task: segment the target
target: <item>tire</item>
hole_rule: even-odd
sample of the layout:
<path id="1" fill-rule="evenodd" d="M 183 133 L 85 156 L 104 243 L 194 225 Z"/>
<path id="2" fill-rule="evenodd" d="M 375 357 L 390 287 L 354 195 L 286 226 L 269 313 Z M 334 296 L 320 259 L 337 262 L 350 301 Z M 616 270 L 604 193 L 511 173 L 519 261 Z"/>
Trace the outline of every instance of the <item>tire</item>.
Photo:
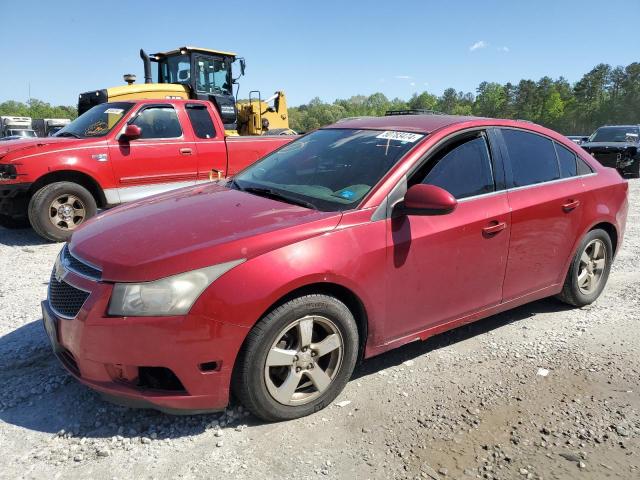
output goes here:
<path id="1" fill-rule="evenodd" d="M 50 241 L 59 242 L 68 240 L 76 228 L 97 213 L 97 204 L 91 193 L 81 185 L 71 182 L 56 182 L 44 186 L 31 197 L 28 208 L 28 215 L 31 226 L 38 235 Z M 66 209 L 64 217 L 60 216 L 54 217 L 53 213 L 61 209 Z"/>
<path id="2" fill-rule="evenodd" d="M 256 416 L 268 422 L 295 419 L 318 411 L 330 404 L 343 389 L 353 373 L 359 350 L 359 337 L 356 322 L 350 310 L 341 302 L 334 297 L 318 294 L 312 294 L 293 299 L 278 307 L 261 319 L 248 334 L 236 362 L 232 378 L 232 391 L 242 404 Z M 311 342 L 303 341 L 304 337 L 311 338 Z M 291 385 L 294 390 L 282 388 Z M 274 351 L 285 354 L 275 356 Z"/>
<path id="3" fill-rule="evenodd" d="M 613 256 L 613 250 L 610 236 L 605 230 L 595 229 L 588 232 L 582 240 L 571 263 L 562 291 L 557 298 L 566 303 L 578 307 L 582 307 L 592 303 L 600 296 L 606 284 L 610 272 Z M 595 248 L 604 249 L 601 254 L 595 254 Z M 599 264 L 600 259 L 604 260 L 604 265 Z"/>
<path id="4" fill-rule="evenodd" d="M 29 228 L 30 224 L 29 223 L 28 217 L 16 217 L 5 215 L 0 215 L 0 227 L 3 227 L 7 229 L 18 229 Z"/>

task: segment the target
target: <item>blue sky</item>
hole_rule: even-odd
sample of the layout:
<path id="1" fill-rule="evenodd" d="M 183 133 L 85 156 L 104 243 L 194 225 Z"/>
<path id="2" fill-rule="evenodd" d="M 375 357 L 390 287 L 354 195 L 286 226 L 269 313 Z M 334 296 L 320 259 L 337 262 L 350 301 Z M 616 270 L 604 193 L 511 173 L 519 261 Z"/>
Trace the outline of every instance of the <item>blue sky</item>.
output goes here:
<path id="1" fill-rule="evenodd" d="M 247 59 L 247 75 L 241 79 L 240 97 L 257 88 L 266 96 L 278 89 L 286 90 L 290 105 L 305 103 L 317 96 L 326 101 L 380 91 L 389 97 L 409 98 L 412 93 L 426 90 L 439 95 L 447 87 L 473 92 L 481 81 L 516 82 L 522 78 L 565 77 L 573 83 L 599 62 L 622 65 L 640 60 L 640 44 L 632 38 L 634 21 L 640 11 L 639 0 L 577 1 L 495 1 L 391 1 L 381 2 L 353 0 L 310 2 L 281 0 L 277 2 L 200 1 L 176 2 L 139 0 L 134 2 L 26 1 L 0 0 L 0 30 L 2 34 L 3 65 L 0 71 L 0 102 L 8 99 L 27 100 L 29 82 L 32 96 L 55 104 L 76 104 L 78 92 L 123 84 L 122 73 L 134 73 L 142 79 L 142 65 L 137 52 L 144 47 L 149 53 L 190 45 L 233 51 Z"/>

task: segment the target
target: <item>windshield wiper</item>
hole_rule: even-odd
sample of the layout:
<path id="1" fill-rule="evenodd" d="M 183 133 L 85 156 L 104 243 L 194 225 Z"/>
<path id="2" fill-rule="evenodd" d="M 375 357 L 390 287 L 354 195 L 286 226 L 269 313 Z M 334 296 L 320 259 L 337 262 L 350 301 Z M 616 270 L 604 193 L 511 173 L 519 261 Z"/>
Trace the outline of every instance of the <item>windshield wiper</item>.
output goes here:
<path id="1" fill-rule="evenodd" d="M 55 136 L 60 137 L 66 137 L 68 136 L 80 139 L 83 138 L 82 136 L 76 133 L 68 131 L 64 131 L 66 132 L 60 132 L 55 135 Z"/>
<path id="2" fill-rule="evenodd" d="M 231 180 L 229 183 L 229 187 L 240 191 L 244 191 L 244 188 L 239 185 L 236 181 L 235 179 L 231 179 Z"/>
<path id="3" fill-rule="evenodd" d="M 259 187 L 246 187 L 240 190 L 243 191 L 265 197 L 283 201 L 287 203 L 293 204 L 301 206 L 315 210 L 317 210 L 317 207 L 311 203 L 304 200 L 299 199 L 295 198 L 285 195 L 278 191 L 271 189 Z M 236 187 L 239 184 L 235 183 Z"/>

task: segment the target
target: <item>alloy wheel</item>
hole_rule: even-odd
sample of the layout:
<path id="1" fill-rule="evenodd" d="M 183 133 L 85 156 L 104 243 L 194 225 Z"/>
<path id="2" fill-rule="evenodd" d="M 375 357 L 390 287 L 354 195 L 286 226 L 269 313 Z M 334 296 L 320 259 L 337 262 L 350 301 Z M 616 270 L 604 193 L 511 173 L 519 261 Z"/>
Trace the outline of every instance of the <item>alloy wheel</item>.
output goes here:
<path id="1" fill-rule="evenodd" d="M 577 280 L 578 286 L 581 292 L 585 294 L 591 294 L 598 288 L 604 271 L 606 266 L 606 247 L 603 241 L 599 239 L 594 239 L 586 245 L 580 258 Z"/>
<path id="2" fill-rule="evenodd" d="M 86 209 L 84 203 L 77 196 L 70 194 L 65 194 L 57 197 L 51 202 L 49 210 L 49 217 L 54 226 L 63 230 L 73 230 L 79 226 L 85 219 L 86 215 Z"/>
<path id="3" fill-rule="evenodd" d="M 286 405 L 304 405 L 314 400 L 327 390 L 336 376 L 341 366 L 344 347 L 343 339 L 339 329 L 332 321 L 325 317 L 314 315 L 303 317 L 288 325 L 278 334 L 267 355 L 264 370 L 264 377 L 268 392 L 277 402 Z"/>

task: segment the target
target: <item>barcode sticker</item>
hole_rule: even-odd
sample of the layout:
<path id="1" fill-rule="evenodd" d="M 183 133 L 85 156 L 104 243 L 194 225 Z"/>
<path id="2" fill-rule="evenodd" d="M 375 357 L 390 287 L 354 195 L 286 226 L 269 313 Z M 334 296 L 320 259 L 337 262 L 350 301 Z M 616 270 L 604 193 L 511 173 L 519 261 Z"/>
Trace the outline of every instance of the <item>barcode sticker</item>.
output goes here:
<path id="1" fill-rule="evenodd" d="M 394 140 L 413 143 L 415 142 L 424 136 L 423 134 L 419 134 L 406 132 L 394 131 L 386 131 L 375 137 L 381 139 Z"/>

